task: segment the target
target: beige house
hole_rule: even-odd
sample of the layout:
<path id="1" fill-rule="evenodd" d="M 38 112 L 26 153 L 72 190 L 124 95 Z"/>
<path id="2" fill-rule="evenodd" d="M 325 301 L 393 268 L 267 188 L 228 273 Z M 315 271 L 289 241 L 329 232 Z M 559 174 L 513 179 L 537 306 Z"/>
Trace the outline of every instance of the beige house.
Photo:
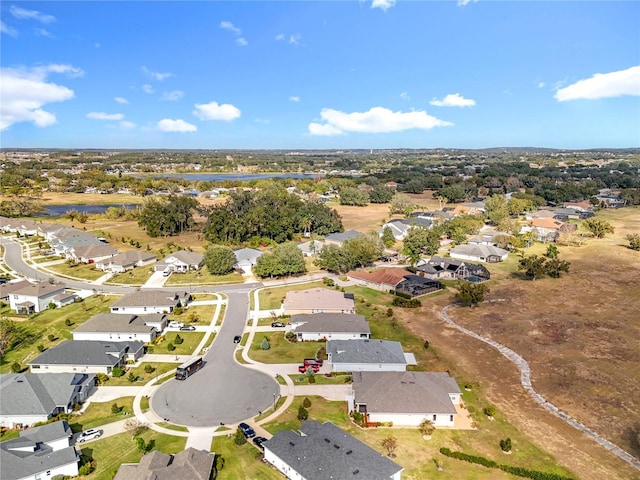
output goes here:
<path id="1" fill-rule="evenodd" d="M 338 313 L 355 314 L 355 302 L 352 294 L 347 294 L 339 291 L 322 288 L 315 288 L 306 290 L 287 292 L 283 305 L 283 313 L 292 315 L 297 314 L 328 313 Z"/>

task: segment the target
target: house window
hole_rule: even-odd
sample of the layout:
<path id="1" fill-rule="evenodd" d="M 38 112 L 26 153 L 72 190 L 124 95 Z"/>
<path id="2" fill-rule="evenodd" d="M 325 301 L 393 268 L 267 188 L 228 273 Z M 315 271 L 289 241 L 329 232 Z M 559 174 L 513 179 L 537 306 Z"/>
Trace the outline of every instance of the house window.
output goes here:
<path id="1" fill-rule="evenodd" d="M 452 415 L 450 415 L 450 422 L 453 422 L 454 420 L 454 416 Z"/>
<path id="2" fill-rule="evenodd" d="M 438 416 L 434 414 L 432 420 L 434 422 L 436 421 L 437 417 Z"/>
<path id="3" fill-rule="evenodd" d="M 114 311 L 114 312 L 119 310 L 119 308 L 117 307 L 112 307 L 112 311 Z"/>

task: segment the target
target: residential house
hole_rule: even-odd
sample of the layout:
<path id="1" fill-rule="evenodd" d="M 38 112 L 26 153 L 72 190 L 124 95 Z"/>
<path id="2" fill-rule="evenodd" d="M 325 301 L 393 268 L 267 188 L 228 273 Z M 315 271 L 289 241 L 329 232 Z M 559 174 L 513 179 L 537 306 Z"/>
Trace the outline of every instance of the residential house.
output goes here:
<path id="1" fill-rule="evenodd" d="M 402 281 L 404 277 L 412 273 L 402 268 L 385 267 L 387 268 L 379 268 L 370 272 L 365 270 L 351 271 L 347 273 L 347 277 L 356 284 L 378 290 L 387 292 L 395 289 L 396 285 Z"/>
<path id="2" fill-rule="evenodd" d="M 290 319 L 289 324 L 298 341 L 341 340 L 345 340 L 366 338 L 370 338 L 370 327 L 364 316 L 359 315 L 338 313 L 316 313 L 314 314 L 303 314 L 293 315 Z"/>
<path id="3" fill-rule="evenodd" d="M 309 240 L 311 241 L 304 242 L 297 245 L 297 246 L 301 251 L 305 257 L 316 256 L 322 249 L 326 244 L 325 242 L 317 240 Z"/>
<path id="4" fill-rule="evenodd" d="M 143 455 L 138 464 L 122 464 L 113 478 L 117 480 L 173 480 L 177 479 L 188 480 L 210 480 L 213 475 L 216 454 L 190 447 L 175 454 L 171 455 L 156 451 Z"/>
<path id="5" fill-rule="evenodd" d="M 264 443 L 264 460 L 273 466 L 289 480 L 320 480 L 335 479 L 400 480 L 403 468 L 388 458 L 328 421 L 323 423 L 312 420 L 308 420 L 299 427 L 299 433 L 292 430 L 280 430 L 270 439 Z"/>
<path id="6" fill-rule="evenodd" d="M 407 365 L 416 365 L 414 354 L 403 352 L 401 342 L 383 340 L 363 339 L 353 340 L 328 340 L 326 346 L 328 362 L 332 364 L 332 371 L 337 372 L 378 371 L 405 371 Z"/>
<path id="7" fill-rule="evenodd" d="M 0 285 L 0 302 L 8 305 L 10 302 L 10 296 L 14 291 L 18 291 L 33 284 L 29 281 L 24 279 L 22 280 L 13 280 L 9 282 Z"/>
<path id="8" fill-rule="evenodd" d="M 102 261 L 96 261 L 96 268 L 105 271 L 109 271 L 113 273 L 122 273 L 137 267 L 148 265 L 153 263 L 156 261 L 156 257 L 153 253 L 135 250 L 125 251 Z"/>
<path id="9" fill-rule="evenodd" d="M 338 233 L 333 233 L 325 236 L 325 240 L 326 244 L 330 244 L 334 245 L 341 246 L 343 242 L 347 240 L 352 239 L 362 234 L 362 233 L 355 230 L 349 230 L 344 232 Z"/>
<path id="10" fill-rule="evenodd" d="M 454 378 L 445 372 L 382 372 L 364 371 L 353 373 L 352 393 L 348 399 L 349 412 L 354 411 L 364 414 L 367 423 L 384 422 L 392 422 L 394 426 L 413 427 L 420 425 L 424 420 L 429 420 L 436 426 L 453 426 L 457 414 L 456 405 L 460 404 L 461 391 Z"/>
<path id="11" fill-rule="evenodd" d="M 0 375 L 0 388 L 2 392 L 2 402 L 0 402 L 0 427 L 9 428 L 24 428 L 39 422 L 44 422 L 62 413 L 70 413 L 74 407 L 86 401 L 96 388 L 96 380 L 94 374 L 68 373 L 21 373 Z"/>
<path id="12" fill-rule="evenodd" d="M 250 248 L 240 248 L 242 249 L 235 250 L 234 253 L 236 260 L 234 267 L 242 270 L 244 274 L 252 274 L 252 268 L 257 264 L 257 260 L 264 254 L 262 251 L 256 249 Z"/>
<path id="13" fill-rule="evenodd" d="M 76 293 L 70 292 L 63 292 L 65 293 L 58 294 L 53 297 L 53 303 L 59 308 L 69 305 L 76 302 L 79 297 Z"/>
<path id="14" fill-rule="evenodd" d="M 395 292 L 400 294 L 404 294 L 413 297 L 421 296 L 442 289 L 443 285 L 439 281 L 417 275 L 410 274 L 412 275 L 406 275 L 403 280 L 396 285 Z"/>
<path id="15" fill-rule="evenodd" d="M 455 216 L 462 215 L 482 215 L 485 211 L 484 202 L 475 202 L 477 203 L 472 203 L 461 205 L 457 205 L 450 210 L 450 213 Z"/>
<path id="16" fill-rule="evenodd" d="M 490 263 L 496 263 L 505 260 L 508 256 L 508 251 L 500 248 L 489 245 L 475 245 L 465 244 L 454 247 L 450 252 L 450 256 L 456 259 L 476 261 Z"/>
<path id="17" fill-rule="evenodd" d="M 292 315 L 296 314 L 327 313 L 342 313 L 355 314 L 355 302 L 352 294 L 347 294 L 339 291 L 322 288 L 313 288 L 305 290 L 287 292 L 283 304 L 284 313 Z"/>
<path id="18" fill-rule="evenodd" d="M 186 308 L 192 299 L 190 292 L 180 291 L 150 290 L 140 290 L 124 296 L 112 304 L 110 308 L 111 313 L 122 314 L 129 314 L 142 315 L 155 313 L 160 314 L 167 314 L 172 312 L 176 307 Z"/>
<path id="19" fill-rule="evenodd" d="M 94 316 L 78 327 L 72 332 L 73 340 L 114 341 L 141 341 L 147 343 L 152 342 L 166 327 L 168 323 L 167 315 L 161 313 L 141 315 L 131 314 L 100 313 Z"/>
<path id="20" fill-rule="evenodd" d="M 396 240 L 404 240 L 412 228 L 424 228 L 431 229 L 434 223 L 432 219 L 417 217 L 398 219 L 391 220 L 383 225 L 379 232 L 380 237 L 384 232 L 385 228 L 389 227 L 393 235 Z"/>
<path id="21" fill-rule="evenodd" d="M 570 230 L 571 228 L 566 223 L 554 218 L 534 218 L 529 221 L 529 225 L 522 228 L 520 233 L 533 232 L 536 236 L 536 240 L 544 242 L 555 242 L 559 236 L 561 232 Z"/>
<path id="22" fill-rule="evenodd" d="M 448 257 L 434 256 L 427 260 L 420 260 L 416 265 L 416 269 L 427 278 L 434 279 L 449 279 L 468 280 L 476 283 L 488 280 L 490 279 L 490 272 L 485 266 Z"/>
<path id="23" fill-rule="evenodd" d="M 119 253 L 118 249 L 101 242 L 99 243 L 91 243 L 86 245 L 72 246 L 66 253 L 67 258 L 69 258 L 77 262 L 87 264 L 94 264 L 100 261 L 104 261 L 112 258 Z"/>
<path id="24" fill-rule="evenodd" d="M 67 422 L 63 420 L 20 432 L 20 437 L 0 442 L 0 477 L 4 480 L 51 479 L 55 477 L 76 477 L 78 473 L 79 454 L 72 444 L 73 433 Z"/>
<path id="25" fill-rule="evenodd" d="M 175 273 L 186 273 L 195 270 L 199 270 L 204 264 L 204 256 L 200 253 L 181 250 L 169 255 L 155 265 L 155 271 L 167 271 Z"/>
<path id="26" fill-rule="evenodd" d="M 591 202 L 587 201 L 582 201 L 580 202 L 564 202 L 563 205 L 565 208 L 569 208 L 581 212 L 591 212 L 594 210 L 594 206 Z"/>
<path id="27" fill-rule="evenodd" d="M 65 294 L 65 284 L 52 284 L 47 282 L 35 283 L 28 282 L 28 285 L 21 282 L 21 288 L 15 289 L 9 294 L 9 298 L 10 308 L 20 314 L 27 314 L 37 313 L 48 309 L 50 303 L 55 303 L 54 298 L 58 295 Z"/>
<path id="28" fill-rule="evenodd" d="M 135 362 L 144 354 L 144 343 L 131 341 L 122 342 L 89 341 L 81 340 L 63 341 L 54 347 L 44 351 L 33 360 L 28 363 L 32 373 L 99 373 L 110 374 L 115 367 L 122 367 L 130 361 Z"/>
<path id="29" fill-rule="evenodd" d="M 56 255 L 69 256 L 73 249 L 84 246 L 91 245 L 103 245 L 105 244 L 94 235 L 74 228 L 69 228 L 67 229 L 63 229 L 55 233 L 53 237 L 49 241 L 50 246 L 54 251 Z"/>
<path id="30" fill-rule="evenodd" d="M 472 244 L 478 245 L 482 245 L 497 246 L 500 239 L 500 237 L 510 237 L 511 235 L 507 233 L 503 232 L 491 231 L 485 231 L 469 239 L 467 243 Z"/>

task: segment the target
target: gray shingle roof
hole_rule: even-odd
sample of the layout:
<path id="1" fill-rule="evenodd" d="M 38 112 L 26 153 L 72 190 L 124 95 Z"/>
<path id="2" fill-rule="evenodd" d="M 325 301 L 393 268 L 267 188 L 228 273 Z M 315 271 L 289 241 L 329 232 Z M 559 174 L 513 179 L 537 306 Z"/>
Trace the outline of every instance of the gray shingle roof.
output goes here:
<path id="1" fill-rule="evenodd" d="M 349 230 L 344 232 L 338 233 L 334 233 L 330 234 L 325 237 L 325 241 L 330 241 L 338 243 L 341 243 L 352 238 L 355 238 L 362 233 L 355 230 Z"/>
<path id="2" fill-rule="evenodd" d="M 46 350 L 33 360 L 29 362 L 29 365 L 72 365 L 95 366 L 106 366 L 111 367 L 117 365 L 121 357 L 126 353 L 130 353 L 138 351 L 144 347 L 143 342 L 117 342 L 95 341 L 86 341 L 76 340 L 74 341 L 65 341 L 50 349 Z"/>
<path id="3" fill-rule="evenodd" d="M 266 450 L 271 451 L 307 480 L 348 479 L 377 480 L 388 480 L 403 468 L 375 450 L 339 428 L 330 422 L 320 423 L 313 420 L 309 420 L 300 426 L 300 434 L 290 430 L 283 430 L 278 432 L 269 440 L 263 444 Z"/>
<path id="4" fill-rule="evenodd" d="M 326 346 L 327 352 L 330 356 L 332 363 L 375 363 L 406 364 L 407 362 L 400 343 L 395 341 L 364 339 L 356 339 L 352 340 L 328 340 Z"/>
<path id="5" fill-rule="evenodd" d="M 2 391 L 2 402 L 0 402 L 0 415 L 12 416 L 17 415 L 50 415 L 56 407 L 66 407 L 69 403 L 80 386 L 89 384 L 96 376 L 92 374 L 62 373 L 22 373 L 0 375 L 0 387 Z"/>
<path id="6" fill-rule="evenodd" d="M 138 464 L 122 464 L 113 480 L 173 480 L 177 479 L 186 480 L 209 480 L 214 464 L 215 454 L 201 450 L 197 450 L 191 447 L 174 455 L 170 455 L 157 451 L 152 452 L 143 456 Z"/>
<path id="7" fill-rule="evenodd" d="M 75 329 L 74 332 L 78 332 L 87 333 L 91 332 L 114 333 L 150 333 L 155 327 L 145 325 L 149 322 L 157 323 L 161 321 L 164 315 L 160 314 L 140 315 L 132 315 L 112 313 L 100 313 L 92 317 L 87 321 Z"/>
<path id="8" fill-rule="evenodd" d="M 121 266 L 126 266 L 135 264 L 138 262 L 146 262 L 157 259 L 154 254 L 147 252 L 143 252 L 134 250 L 130 250 L 116 255 L 110 259 L 110 263 Z"/>
<path id="9" fill-rule="evenodd" d="M 180 292 L 156 290 L 140 290 L 127 295 L 118 300 L 111 305 L 111 308 L 115 307 L 119 308 L 126 307 L 174 307 L 190 296 L 188 292 Z"/>
<path id="10" fill-rule="evenodd" d="M 15 480 L 32 476 L 38 473 L 42 473 L 55 468 L 77 462 L 78 456 L 75 448 L 71 446 L 54 451 L 47 443 L 71 436 L 71 431 L 66 421 L 60 421 L 20 432 L 20 437 L 5 441 L 0 443 L 0 477 L 4 480 Z M 33 451 L 17 450 L 32 445 Z"/>
<path id="11" fill-rule="evenodd" d="M 204 257 L 202 253 L 195 252 L 191 252 L 186 250 L 182 250 L 173 253 L 167 256 L 163 261 L 166 262 L 172 257 L 186 264 L 191 265 L 200 265 L 203 261 Z"/>
<path id="12" fill-rule="evenodd" d="M 13 291 L 12 293 L 17 295 L 30 296 L 41 297 L 49 295 L 55 292 L 61 293 L 64 292 L 65 286 L 64 284 L 53 284 L 42 282 L 42 283 L 23 285 L 22 288 Z"/>
<path id="13" fill-rule="evenodd" d="M 265 254 L 261 251 L 256 249 L 250 248 L 243 248 L 239 249 L 233 251 L 236 258 L 236 263 L 250 262 L 254 262 L 260 257 Z"/>
<path id="14" fill-rule="evenodd" d="M 307 314 L 291 315 L 290 324 L 295 324 L 299 323 L 301 324 L 292 330 L 297 333 L 352 333 L 370 333 L 370 327 L 364 316 L 359 315 L 336 313 L 319 313 L 315 314 Z"/>
<path id="15" fill-rule="evenodd" d="M 353 379 L 353 387 L 356 403 L 366 403 L 368 413 L 394 413 L 455 414 L 456 410 L 448 394 L 459 394 L 460 390 L 455 380 L 445 372 L 354 372 Z"/>

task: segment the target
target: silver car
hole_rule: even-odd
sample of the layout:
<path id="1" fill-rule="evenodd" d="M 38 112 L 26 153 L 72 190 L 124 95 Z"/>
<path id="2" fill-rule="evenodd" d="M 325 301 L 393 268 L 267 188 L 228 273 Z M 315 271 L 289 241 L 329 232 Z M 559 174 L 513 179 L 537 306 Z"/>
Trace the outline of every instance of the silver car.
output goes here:
<path id="1" fill-rule="evenodd" d="M 103 430 L 99 429 L 88 429 L 80 434 L 77 439 L 76 442 L 78 443 L 82 443 L 86 441 L 96 439 L 102 436 L 103 432 Z"/>

